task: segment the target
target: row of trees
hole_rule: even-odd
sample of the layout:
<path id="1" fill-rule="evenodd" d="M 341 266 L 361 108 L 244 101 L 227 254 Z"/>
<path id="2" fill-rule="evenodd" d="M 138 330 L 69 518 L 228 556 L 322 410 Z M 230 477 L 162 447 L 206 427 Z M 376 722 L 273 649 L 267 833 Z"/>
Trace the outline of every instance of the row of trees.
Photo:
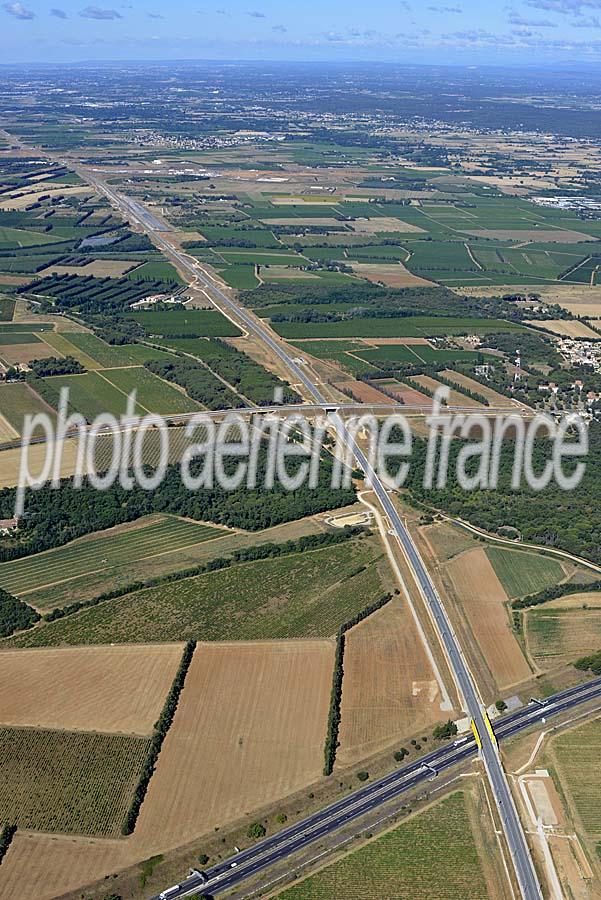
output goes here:
<path id="1" fill-rule="evenodd" d="M 196 646 L 196 641 L 190 641 L 186 644 L 180 664 L 151 739 L 146 759 L 129 809 L 122 826 L 122 834 L 127 835 L 133 833 L 142 804 L 145 798 L 150 780 L 155 770 L 157 761 L 165 738 L 173 721 L 188 670 L 190 666 Z"/>
<path id="2" fill-rule="evenodd" d="M 30 628 L 36 622 L 40 620 L 39 613 L 23 601 L 15 597 L 0 587 L 0 637 L 8 637 L 16 631 Z"/>
<path id="3" fill-rule="evenodd" d="M 380 609 L 392 600 L 392 593 L 387 593 L 355 615 L 352 619 L 342 624 L 338 630 L 335 657 L 326 739 L 324 750 L 324 775 L 328 776 L 332 773 L 339 744 L 338 738 L 341 715 L 341 704 L 344 667 L 345 637 L 347 631 Z"/>

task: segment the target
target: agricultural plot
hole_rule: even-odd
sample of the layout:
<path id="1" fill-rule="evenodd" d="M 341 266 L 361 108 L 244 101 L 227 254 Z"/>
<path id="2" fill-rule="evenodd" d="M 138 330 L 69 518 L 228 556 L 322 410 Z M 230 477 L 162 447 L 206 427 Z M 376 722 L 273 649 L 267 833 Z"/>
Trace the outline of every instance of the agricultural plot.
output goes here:
<path id="1" fill-rule="evenodd" d="M 255 274 L 254 266 L 249 264 L 237 264 L 233 263 L 224 268 L 219 266 L 216 267 L 222 279 L 230 286 L 239 290 L 252 290 L 261 284 Z"/>
<path id="2" fill-rule="evenodd" d="M 136 367 L 103 370 L 101 377 L 106 379 L 124 395 L 129 395 L 135 390 L 137 394 L 137 403 L 145 411 L 164 415 L 193 412 L 203 409 L 200 404 L 193 400 L 182 390 L 166 382 L 146 369 L 140 366 Z"/>
<path id="3" fill-rule="evenodd" d="M 47 244 L 59 243 L 63 240 L 62 236 L 22 229 L 0 226 L 0 250 L 11 249 L 15 249 L 33 246 L 41 246 Z"/>
<path id="4" fill-rule="evenodd" d="M 150 737 L 182 658 L 183 644 L 162 644 L 145 646 L 61 648 L 15 651 L 0 651 L 0 680 L 11 688 L 0 695 L 0 725 L 64 730 L 115 733 Z"/>
<path id="5" fill-rule="evenodd" d="M 411 613 L 406 604 L 394 600 L 346 633 L 341 710 L 340 746 L 337 752 L 337 765 L 351 765 L 382 750 L 396 740 L 421 729 L 425 730 L 440 719 L 440 692 Z"/>
<path id="6" fill-rule="evenodd" d="M 492 546 L 487 548 L 486 553 L 508 597 L 512 599 L 535 593 L 560 582 L 565 579 L 566 575 L 560 562 L 542 555 L 522 552 Z"/>
<path id="7" fill-rule="evenodd" d="M 488 667 L 499 688 L 522 681 L 530 677 L 531 671 L 520 646 L 511 628 L 509 616 L 506 606 L 508 598 L 484 550 L 477 547 L 451 559 L 444 568 L 451 580 L 456 597 L 468 621 Z"/>
<path id="8" fill-rule="evenodd" d="M 218 312 L 213 310 L 186 310 L 180 311 L 144 311 L 132 313 L 129 317 L 134 319 L 145 328 L 148 334 L 160 335 L 166 337 L 233 337 L 240 336 L 240 330 L 234 326 L 231 322 Z"/>
<path id="9" fill-rule="evenodd" d="M 601 835 L 601 805 L 599 801 L 599 794 L 601 790 L 599 760 L 601 753 L 601 721 L 597 719 L 553 738 L 550 752 L 558 773 L 563 791 L 567 797 L 570 808 L 574 813 L 586 835 L 597 838 Z"/>
<path id="10" fill-rule="evenodd" d="M 62 335 L 53 336 L 51 343 L 55 346 L 55 338 L 58 337 L 72 346 L 73 350 L 69 355 L 75 355 L 86 369 L 107 368 L 114 368 L 132 366 L 138 366 L 151 359 L 168 359 L 171 354 L 140 344 L 110 345 L 93 334 L 84 332 L 70 332 L 68 339 Z M 92 364 L 86 365 L 84 359 Z"/>
<path id="11" fill-rule="evenodd" d="M 131 801 L 147 752 L 149 739 L 105 734 L 12 728 L 0 728 L 0 749 L 3 761 L 3 776 L 0 786 L 0 820 L 16 824 L 20 828 L 51 832 L 86 834 L 106 837 L 119 835 L 122 821 Z"/>
<path id="12" fill-rule="evenodd" d="M 81 413 L 89 423 L 99 416 L 106 413 L 118 416 L 125 415 L 127 407 L 127 396 L 110 382 L 96 371 L 92 371 L 81 375 L 52 376 L 43 379 L 39 389 L 43 391 L 43 397 L 57 409 L 61 390 L 68 387 L 69 393 L 69 411 Z M 148 411 L 137 402 L 134 414 L 145 415 Z"/>
<path id="13" fill-rule="evenodd" d="M 17 596 L 73 580 L 84 575 L 89 575 L 143 559 L 150 560 L 157 556 L 190 547 L 208 540 L 219 538 L 227 534 L 225 530 L 168 516 L 158 516 L 150 519 L 87 536 L 61 548 L 7 562 L 0 563 L 0 586 Z"/>
<path id="14" fill-rule="evenodd" d="M 236 640 L 263 640 L 281 638 L 328 637 L 336 633 L 339 626 L 377 599 L 388 589 L 390 577 L 378 541 L 364 538 L 349 547 L 345 544 L 289 556 L 236 565 L 226 569 L 148 589 L 109 601 L 12 638 L 7 645 L 24 647 L 132 642 L 145 643 L 194 639 L 209 641 Z"/>
<path id="15" fill-rule="evenodd" d="M 524 615 L 524 628 L 526 643 L 529 653 L 542 670 L 571 664 L 583 656 L 598 651 L 601 647 L 601 608 L 592 601 L 589 595 L 582 595 L 580 608 L 564 608 L 557 606 L 530 609 Z"/>
<path id="16" fill-rule="evenodd" d="M 15 383 L 13 384 L 0 384 L 0 412 L 2 416 L 17 433 L 21 435 L 25 416 L 30 413 L 34 414 L 38 412 L 53 415 L 53 411 L 26 383 Z"/>
<path id="17" fill-rule="evenodd" d="M 156 260 L 151 260 L 130 270 L 127 277 L 133 280 L 154 280 L 178 284 L 183 284 L 183 283 L 175 267 L 165 260 L 160 259 Z"/>
<path id="18" fill-rule="evenodd" d="M 334 644 L 330 641 L 298 641 L 249 644 L 197 645 L 173 723 L 163 745 L 158 765 L 140 814 L 135 837 L 143 846 L 164 850 L 185 843 L 200 834 L 240 817 L 241 811 L 249 811 L 284 797 L 316 780 L 321 775 L 334 657 Z"/>
<path id="19" fill-rule="evenodd" d="M 5 298 L 0 298 L 0 321 L 5 322 L 12 322 L 15 306 L 15 301 L 11 299 Z M 1 261 L 0 266 L 1 268 Z"/>
<path id="20" fill-rule="evenodd" d="M 490 319 L 480 319 L 445 317 L 431 317 L 413 316 L 400 318 L 353 318 L 332 322 L 290 322 L 274 323 L 273 327 L 282 337 L 291 339 L 336 337 L 349 338 L 431 337 L 436 336 L 518 331 L 521 326 L 505 321 Z"/>
<path id="21" fill-rule="evenodd" d="M 423 532 L 439 561 L 446 562 L 464 551 L 478 548 L 477 542 L 465 530 L 444 522 L 424 527 Z"/>
<path id="22" fill-rule="evenodd" d="M 281 893 L 280 900 L 337 900 L 343 896 L 346 900 L 382 900 L 388 898 L 420 900 L 480 900 L 484 897 L 498 897 L 499 887 L 493 888 L 487 883 L 485 857 L 464 792 L 456 793 L 366 845 Z"/>

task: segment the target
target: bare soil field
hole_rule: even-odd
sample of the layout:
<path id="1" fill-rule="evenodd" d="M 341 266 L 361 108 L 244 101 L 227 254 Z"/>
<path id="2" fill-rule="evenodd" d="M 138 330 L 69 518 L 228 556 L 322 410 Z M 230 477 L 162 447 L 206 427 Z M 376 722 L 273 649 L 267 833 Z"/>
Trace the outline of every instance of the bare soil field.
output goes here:
<path id="1" fill-rule="evenodd" d="M 292 217 L 272 218 L 260 220 L 269 227 L 271 225 L 281 225 L 308 226 L 339 227 L 342 221 L 334 217 L 311 217 L 299 216 L 297 217 Z"/>
<path id="2" fill-rule="evenodd" d="M 422 286 L 434 286 L 434 283 L 415 275 L 408 271 L 402 263 L 390 264 L 380 263 L 372 264 L 368 263 L 350 262 L 353 272 L 373 283 L 381 282 L 387 286 L 396 288 L 400 288 Z"/>
<path id="3" fill-rule="evenodd" d="M 0 489 L 4 487 L 13 487 L 18 484 L 21 451 L 19 447 L 13 449 L 5 450 L 0 453 Z M 72 476 L 75 470 L 77 453 L 75 441 L 67 441 L 64 445 L 59 473 L 61 477 Z M 29 451 L 30 472 L 37 475 L 43 470 L 46 451 L 46 445 L 42 444 L 30 446 Z"/>
<path id="4" fill-rule="evenodd" d="M 503 687 L 522 681 L 531 676 L 531 671 L 519 644 L 511 629 L 506 604 L 508 598 L 483 548 L 469 550 L 451 560 L 445 567 L 454 587 L 457 598 L 465 613 L 489 668 L 498 686 Z"/>
<path id="5" fill-rule="evenodd" d="M 363 403 L 387 404 L 391 402 L 390 398 L 365 382 L 352 380 L 344 382 L 335 382 L 333 386 L 342 391 L 350 390 L 357 401 Z"/>
<path id="6" fill-rule="evenodd" d="M 440 719 L 440 695 L 437 683 L 417 632 L 413 618 L 406 604 L 394 599 L 388 605 L 353 628 L 346 636 L 341 714 L 340 745 L 337 756 L 337 765 L 348 766 L 378 752 L 400 739 L 430 725 Z"/>
<path id="7" fill-rule="evenodd" d="M 90 189 L 85 186 L 68 186 L 57 184 L 53 185 L 46 185 L 41 189 L 37 189 L 32 190 L 27 193 L 23 193 L 23 189 L 18 190 L 19 196 L 15 196 L 16 191 L 11 194 L 4 194 L 0 200 L 0 209 L 7 210 L 20 210 L 38 201 L 39 197 L 51 194 L 59 193 L 63 196 L 70 196 L 90 193 Z"/>
<path id="8" fill-rule="evenodd" d="M 0 274 L 0 284 L 10 285 L 14 285 L 18 286 L 21 285 L 26 284 L 32 279 L 29 277 L 16 275 Z"/>
<path id="9" fill-rule="evenodd" d="M 423 233 L 424 229 L 412 224 L 407 223 L 397 218 L 384 216 L 372 217 L 374 218 L 358 219 L 350 223 L 351 229 L 356 233 L 373 234 L 389 232 L 392 233 Z"/>
<path id="10" fill-rule="evenodd" d="M 0 900 L 51 900 L 70 890 L 102 877 L 125 863 L 125 846 L 123 842 L 18 831 L 3 861 L 0 876 Z"/>
<path id="11" fill-rule="evenodd" d="M 424 394 L 419 393 L 416 389 L 395 380 L 387 380 L 382 382 L 385 387 L 394 394 L 394 398 L 400 402 L 408 406 L 430 406 L 431 400 Z"/>
<path id="12" fill-rule="evenodd" d="M 28 364 L 35 359 L 42 359 L 54 356 L 61 355 L 55 352 L 44 342 L 40 341 L 33 343 L 3 345 L 1 349 L 1 358 L 9 365 Z"/>
<path id="13" fill-rule="evenodd" d="M 483 408 L 482 404 L 460 392 L 451 389 L 449 393 L 449 405 L 457 407 L 466 407 Z M 413 380 L 430 391 L 435 391 L 442 385 L 437 380 L 427 375 L 416 375 Z"/>
<path id="14" fill-rule="evenodd" d="M 517 402 L 512 400 L 470 377 L 462 373 L 451 370 L 443 370 L 442 375 L 460 386 L 472 391 L 476 392 L 487 398 L 489 402 L 492 406 L 505 407 L 513 406 L 518 407 L 522 406 Z"/>
<path id="15" fill-rule="evenodd" d="M 526 325 L 534 324 L 538 327 L 557 335 L 565 337 L 591 339 L 595 340 L 600 337 L 585 323 L 577 320 L 560 320 L 547 320 L 535 322 L 525 321 Z"/>
<path id="16" fill-rule="evenodd" d="M 18 433 L 8 422 L 1 414 L 0 416 L 0 443 L 5 442 L 11 441 L 19 437 Z"/>
<path id="17" fill-rule="evenodd" d="M 4 725 L 145 735 L 150 735 L 164 703 L 181 659 L 183 648 L 181 644 L 39 649 L 0 652 L 0 683 L 11 686 L 0 693 L 0 723 Z"/>
<path id="18" fill-rule="evenodd" d="M 136 263 L 129 260 L 94 260 L 81 267 L 58 265 L 50 266 L 38 273 L 37 277 L 45 277 L 53 274 L 64 275 L 94 276 L 99 278 L 112 277 L 119 277 L 136 267 Z"/>
<path id="19" fill-rule="evenodd" d="M 144 854 L 175 847 L 203 833 L 295 791 L 321 776 L 334 656 L 334 643 L 326 640 L 246 643 L 198 644 L 172 726 L 168 734 L 131 843 L 144 849 Z"/>

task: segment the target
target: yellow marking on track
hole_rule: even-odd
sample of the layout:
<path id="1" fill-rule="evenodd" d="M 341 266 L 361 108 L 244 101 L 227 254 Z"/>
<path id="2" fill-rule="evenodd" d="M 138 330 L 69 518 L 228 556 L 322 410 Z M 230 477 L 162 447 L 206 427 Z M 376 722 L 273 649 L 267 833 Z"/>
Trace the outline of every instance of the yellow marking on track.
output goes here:
<path id="1" fill-rule="evenodd" d="M 477 745 L 480 750 L 482 749 L 482 744 L 480 736 L 475 722 L 472 718 L 471 723 L 472 730 Z"/>

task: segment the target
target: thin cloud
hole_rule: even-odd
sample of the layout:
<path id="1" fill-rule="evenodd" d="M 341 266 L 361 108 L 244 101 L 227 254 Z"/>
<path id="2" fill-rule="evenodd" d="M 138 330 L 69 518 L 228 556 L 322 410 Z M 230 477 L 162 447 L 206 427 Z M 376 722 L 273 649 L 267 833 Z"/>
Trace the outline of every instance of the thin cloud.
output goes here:
<path id="1" fill-rule="evenodd" d="M 284 26 L 280 24 L 281 25 L 274 25 L 272 28 L 273 31 L 278 33 L 283 34 L 287 33 L 288 29 Z"/>
<path id="2" fill-rule="evenodd" d="M 80 17 L 98 20 L 111 20 L 122 19 L 121 15 L 117 10 L 109 8 L 102 8 L 94 6 L 88 6 L 79 12 Z"/>
<path id="3" fill-rule="evenodd" d="M 583 9 L 597 9 L 601 8 L 601 0 L 526 0 L 526 5 L 532 8 L 554 12 L 565 15 L 570 15 L 581 16 Z"/>
<path id="4" fill-rule="evenodd" d="M 247 15 L 253 18 L 262 19 L 266 18 L 266 17 L 265 13 L 258 11 L 248 11 Z"/>
<path id="5" fill-rule="evenodd" d="M 15 18 L 22 20 L 30 20 L 35 18 L 35 13 L 25 7 L 19 2 L 6 2 L 1 5 L 4 11 Z"/>
<path id="6" fill-rule="evenodd" d="M 164 19 L 164 16 L 159 13 L 149 12 L 148 11 L 147 16 L 152 19 Z"/>
<path id="7" fill-rule="evenodd" d="M 528 27 L 558 27 L 556 22 L 554 22 L 548 19 L 538 19 L 525 17 L 518 13 L 514 12 L 509 15 L 509 24 L 517 26 Z"/>
<path id="8" fill-rule="evenodd" d="M 433 12 L 440 13 L 460 14 L 464 11 L 459 7 L 443 6 L 428 6 L 428 10 Z"/>
<path id="9" fill-rule="evenodd" d="M 67 13 L 63 9 L 57 8 L 52 8 L 50 11 L 50 15 L 57 18 L 62 19 L 67 19 L 68 17 Z"/>

